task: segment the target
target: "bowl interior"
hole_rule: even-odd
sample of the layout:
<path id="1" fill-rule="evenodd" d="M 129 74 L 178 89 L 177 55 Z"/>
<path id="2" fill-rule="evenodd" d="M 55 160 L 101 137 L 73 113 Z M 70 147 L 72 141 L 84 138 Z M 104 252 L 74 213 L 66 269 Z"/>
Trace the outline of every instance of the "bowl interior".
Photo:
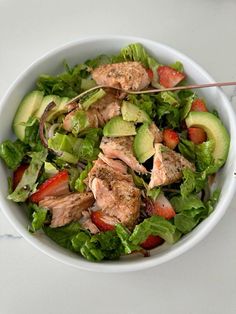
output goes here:
<path id="1" fill-rule="evenodd" d="M 27 229 L 28 221 L 26 216 L 17 204 L 11 202 L 6 199 L 7 193 L 7 178 L 9 174 L 1 161 L 0 166 L 1 187 L 0 192 L 0 207 L 18 231 L 30 242 L 36 247 L 45 253 L 61 261 L 79 268 L 97 271 L 115 272 L 130 271 L 147 268 L 164 262 L 182 253 L 191 247 L 199 241 L 210 231 L 223 215 L 233 195 L 235 187 L 234 171 L 235 169 L 235 162 L 233 157 L 236 149 L 235 144 L 231 142 L 230 152 L 227 163 L 217 176 L 216 185 L 222 190 L 220 199 L 214 212 L 196 228 L 189 234 L 182 238 L 179 242 L 172 246 L 164 245 L 152 251 L 150 258 L 144 258 L 141 256 L 135 255 L 123 258 L 117 261 L 99 263 L 92 263 L 85 260 L 79 256 L 63 249 L 53 242 L 42 233 L 38 233 L 34 235 L 28 233 Z M 157 58 L 161 63 L 172 63 L 178 60 L 183 62 L 185 71 L 188 77 L 190 82 L 201 83 L 206 83 L 214 81 L 202 68 L 186 56 L 167 46 L 147 40 L 139 38 L 127 37 L 112 37 L 107 37 L 85 38 L 69 44 L 51 52 L 30 66 L 12 85 L 3 99 L 0 105 L 0 115 L 1 119 L 0 130 L 0 142 L 13 136 L 11 125 L 17 107 L 24 95 L 35 87 L 35 82 L 38 76 L 43 73 L 54 74 L 63 71 L 63 61 L 65 58 L 70 65 L 74 65 L 101 54 L 116 54 L 123 47 L 133 42 L 139 42 L 143 44 L 150 54 Z M 236 123 L 234 113 L 228 100 L 219 88 L 210 88 L 199 91 L 198 94 L 205 98 L 210 109 L 216 108 L 221 118 L 231 135 L 236 134 Z"/>

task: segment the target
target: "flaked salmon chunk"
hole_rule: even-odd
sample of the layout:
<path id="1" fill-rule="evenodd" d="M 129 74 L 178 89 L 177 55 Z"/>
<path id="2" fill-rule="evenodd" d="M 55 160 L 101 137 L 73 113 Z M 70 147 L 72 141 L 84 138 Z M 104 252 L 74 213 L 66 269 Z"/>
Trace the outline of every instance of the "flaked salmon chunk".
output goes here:
<path id="1" fill-rule="evenodd" d="M 121 100 L 117 98 L 117 94 L 109 92 L 107 92 L 104 97 L 103 97 L 93 104 L 91 106 L 85 113 L 86 116 L 88 121 L 88 126 L 91 127 L 96 128 L 102 126 L 113 117 L 120 115 L 121 109 Z M 63 128 L 68 131 L 72 131 L 74 122 L 73 120 L 77 113 L 82 110 L 79 107 L 67 114 L 63 122 Z"/>
<path id="2" fill-rule="evenodd" d="M 79 193 L 71 193 L 66 195 L 58 196 L 48 196 L 39 202 L 39 206 L 44 208 L 48 208 L 52 214 L 51 227 L 59 227 L 69 223 L 73 221 L 77 221 L 82 217 L 82 212 L 92 206 L 95 201 L 93 193 L 89 192 Z"/>
<path id="3" fill-rule="evenodd" d="M 163 140 L 163 132 L 158 128 L 154 122 L 150 124 L 149 129 L 152 134 L 154 137 L 154 143 L 161 143 Z"/>
<path id="4" fill-rule="evenodd" d="M 102 65 L 92 71 L 92 76 L 98 85 L 104 85 L 108 86 L 121 88 L 125 90 L 142 90 L 150 84 L 150 79 L 148 75 L 146 70 L 141 63 L 137 62 L 126 62 L 111 64 Z"/>
<path id="5" fill-rule="evenodd" d="M 97 206 L 102 210 L 105 215 L 105 220 L 112 222 L 112 221 L 117 223 L 117 221 L 132 229 L 137 221 L 140 213 L 141 195 L 141 191 L 134 186 L 133 180 L 131 176 L 127 174 L 123 174 L 115 170 L 111 167 L 102 161 L 103 160 L 98 159 L 89 173 L 88 177 L 89 186 L 93 193 L 96 200 Z"/>
<path id="6" fill-rule="evenodd" d="M 134 138 L 131 136 L 127 136 L 123 137 L 119 137 L 113 138 L 103 137 L 101 142 L 100 147 L 106 157 L 114 159 L 120 159 L 136 172 L 143 173 L 143 174 L 147 173 L 147 171 L 145 167 L 139 163 L 135 156 L 134 157 L 133 148 L 133 144 Z"/>
<path id="7" fill-rule="evenodd" d="M 179 181 L 182 177 L 182 171 L 184 168 L 188 168 L 194 171 L 196 167 L 189 161 L 180 154 L 170 149 L 162 144 L 155 144 L 155 151 L 153 167 L 151 174 L 151 179 L 149 184 L 149 188 L 152 188 L 156 186 L 167 185 Z"/>

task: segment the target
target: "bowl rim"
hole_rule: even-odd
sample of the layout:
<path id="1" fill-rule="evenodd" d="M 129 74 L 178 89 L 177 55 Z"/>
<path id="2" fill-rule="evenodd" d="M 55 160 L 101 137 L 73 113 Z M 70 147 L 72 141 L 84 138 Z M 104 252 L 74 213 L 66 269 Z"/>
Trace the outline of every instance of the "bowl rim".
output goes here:
<path id="1" fill-rule="evenodd" d="M 32 235 L 28 232 L 27 228 L 23 228 L 10 212 L 8 209 L 7 203 L 1 192 L 0 195 L 0 206 L 3 213 L 18 232 L 19 234 L 36 248 L 42 252 L 56 260 L 79 269 L 88 270 L 98 272 L 126 272 L 142 270 L 156 266 L 171 260 L 187 251 L 197 244 L 213 229 L 225 213 L 233 197 L 236 187 L 236 180 L 232 180 L 232 188 L 227 191 L 227 197 L 224 197 L 220 210 L 216 213 L 211 221 L 203 226 L 200 233 L 196 233 L 185 242 L 170 251 L 151 259 L 140 260 L 121 264 L 115 263 L 93 263 L 86 260 L 78 259 L 76 262 L 68 256 L 48 247 L 45 243 L 38 243 Z M 26 69 L 22 71 L 12 83 L 3 96 L 0 103 L 0 111 L 10 95 L 14 90 L 18 83 L 28 75 L 28 72 L 46 59 L 65 49 L 69 49 L 72 47 L 89 42 L 107 40 L 126 40 L 132 42 L 139 42 L 152 45 L 155 44 L 167 50 L 171 53 L 176 54 L 188 60 L 189 64 L 193 65 L 208 81 L 215 82 L 215 80 L 196 62 L 185 54 L 165 44 L 152 40 L 140 37 L 115 35 L 99 35 L 97 36 L 85 36 L 75 40 L 66 43 L 48 51 L 29 65 Z M 231 112 L 231 120 L 230 127 L 234 121 L 233 127 L 236 129 L 236 117 L 228 99 L 222 89 L 216 87 L 217 91 L 221 97 L 223 102 L 229 104 L 228 108 Z M 233 150 L 236 154 L 236 147 L 231 146 L 229 151 Z M 234 163 L 234 170 L 236 167 L 236 160 Z"/>

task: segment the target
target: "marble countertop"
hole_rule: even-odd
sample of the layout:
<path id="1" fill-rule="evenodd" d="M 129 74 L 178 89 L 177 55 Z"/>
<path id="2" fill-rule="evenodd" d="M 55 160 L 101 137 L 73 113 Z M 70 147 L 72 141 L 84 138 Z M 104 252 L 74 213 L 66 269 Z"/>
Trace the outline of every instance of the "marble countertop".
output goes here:
<path id="1" fill-rule="evenodd" d="M 112 274 L 92 273 L 75 269 L 55 261 L 38 251 L 25 241 L 13 228 L 0 211 L 0 314 L 38 314 L 75 313 L 130 314 L 153 313 L 166 314 L 170 313 L 199 314 L 236 314 L 236 247 L 235 243 L 236 235 L 236 197 L 222 220 L 204 240 L 188 252 L 172 261 L 152 269 L 139 272 L 120 274 Z M 0 66 L 1 72 L 0 97 L 2 97 L 8 87 L 20 72 L 37 58 L 49 50 L 81 36 L 101 34 L 132 35 L 149 38 L 169 45 L 187 54 L 200 64 L 218 81 L 236 80 L 236 42 L 233 36 L 236 30 L 236 2 L 232 0 L 220 1 L 204 0 L 200 1 L 183 0 L 179 1 L 153 0 L 140 1 L 130 0 L 109 1 L 77 0 L 58 1 L 54 0 L 23 0 L 19 1 L 9 0 L 0 0 Z M 234 88 L 226 88 L 225 92 L 235 107 L 236 105 L 236 92 Z"/>

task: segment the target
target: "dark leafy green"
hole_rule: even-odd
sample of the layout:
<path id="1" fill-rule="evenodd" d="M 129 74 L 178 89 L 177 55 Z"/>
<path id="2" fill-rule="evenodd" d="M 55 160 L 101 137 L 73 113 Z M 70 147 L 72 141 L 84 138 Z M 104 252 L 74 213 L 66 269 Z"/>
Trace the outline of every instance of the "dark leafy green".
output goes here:
<path id="1" fill-rule="evenodd" d="M 67 97 L 72 98 L 81 93 L 82 91 L 81 87 L 81 83 L 82 79 L 87 79 L 90 74 L 90 70 L 88 66 L 84 64 L 79 64 L 70 69 L 68 65 L 66 65 L 66 71 L 60 74 L 54 76 L 45 74 L 40 76 L 37 81 L 37 86 L 39 90 L 44 91 L 45 95 L 49 95 L 52 94 L 57 95 L 63 97 Z"/>

